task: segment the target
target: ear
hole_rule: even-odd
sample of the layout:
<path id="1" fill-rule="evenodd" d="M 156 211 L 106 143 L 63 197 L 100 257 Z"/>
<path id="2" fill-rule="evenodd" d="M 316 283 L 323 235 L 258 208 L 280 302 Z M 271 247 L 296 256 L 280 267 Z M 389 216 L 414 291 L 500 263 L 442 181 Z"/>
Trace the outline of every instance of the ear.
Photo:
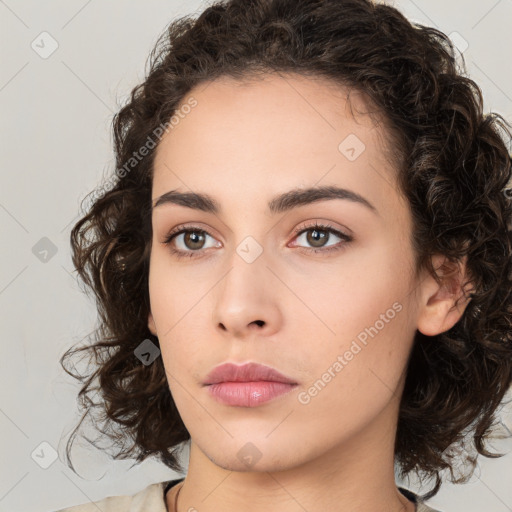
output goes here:
<path id="1" fill-rule="evenodd" d="M 157 336 L 156 326 L 154 320 L 153 316 L 151 312 L 149 312 L 148 317 L 148 327 L 150 331 L 153 335 Z"/>
<path id="2" fill-rule="evenodd" d="M 466 263 L 466 255 L 461 261 L 453 262 L 443 255 L 433 255 L 432 260 L 433 266 L 441 280 L 440 284 L 430 273 L 421 284 L 421 300 L 417 327 L 419 331 L 428 336 L 434 336 L 447 331 L 459 321 L 471 298 L 470 293 L 475 289 L 471 286 L 466 289 L 464 294 L 463 285 L 467 282 Z"/>

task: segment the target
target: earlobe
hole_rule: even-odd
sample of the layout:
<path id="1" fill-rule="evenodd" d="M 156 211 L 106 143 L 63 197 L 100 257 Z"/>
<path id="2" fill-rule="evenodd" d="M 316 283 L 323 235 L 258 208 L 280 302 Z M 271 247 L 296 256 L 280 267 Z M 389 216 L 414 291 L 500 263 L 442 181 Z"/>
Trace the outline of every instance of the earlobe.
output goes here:
<path id="1" fill-rule="evenodd" d="M 148 327 L 151 333 L 156 336 L 157 334 L 156 327 L 153 316 L 151 312 L 149 312 L 148 317 Z"/>
<path id="2" fill-rule="evenodd" d="M 432 259 L 434 269 L 442 280 L 439 284 L 434 277 L 430 275 L 421 283 L 421 301 L 417 327 L 420 332 L 428 336 L 434 336 L 447 331 L 459 321 L 463 314 L 467 305 L 471 299 L 470 294 L 473 288 L 463 289 L 463 285 L 467 281 L 466 264 L 466 256 L 459 262 L 451 262 L 443 255 L 434 255 Z"/>

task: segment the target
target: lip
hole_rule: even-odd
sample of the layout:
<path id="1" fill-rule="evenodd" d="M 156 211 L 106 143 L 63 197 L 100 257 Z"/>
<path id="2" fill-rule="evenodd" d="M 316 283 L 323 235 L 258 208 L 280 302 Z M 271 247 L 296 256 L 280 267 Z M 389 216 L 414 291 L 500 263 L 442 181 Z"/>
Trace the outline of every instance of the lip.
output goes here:
<path id="1" fill-rule="evenodd" d="M 230 363 L 225 363 L 215 368 L 206 378 L 203 384 L 214 399 L 226 405 L 246 407 L 255 407 L 274 399 L 288 392 L 297 387 L 298 383 L 275 369 L 268 366 L 255 363 L 249 363 L 242 365 L 237 365 Z"/>
<path id="2" fill-rule="evenodd" d="M 206 385 L 216 384 L 224 382 L 257 382 L 264 381 L 289 384 L 297 384 L 297 382 L 271 367 L 257 363 L 252 362 L 241 365 L 237 365 L 232 363 L 225 363 L 218 366 L 213 369 L 204 380 L 203 384 Z"/>
<path id="3" fill-rule="evenodd" d="M 226 405 L 244 407 L 256 407 L 262 404 L 270 401 L 296 388 L 298 384 L 293 384 L 271 381 L 258 381 L 256 382 L 224 382 L 212 384 L 206 386 L 209 393 L 214 399 Z"/>

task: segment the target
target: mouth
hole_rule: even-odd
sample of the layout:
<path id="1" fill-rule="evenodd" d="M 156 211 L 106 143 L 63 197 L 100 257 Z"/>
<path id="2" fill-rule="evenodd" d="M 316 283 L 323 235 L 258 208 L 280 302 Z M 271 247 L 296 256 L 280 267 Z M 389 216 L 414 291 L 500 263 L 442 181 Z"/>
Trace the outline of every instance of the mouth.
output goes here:
<path id="1" fill-rule="evenodd" d="M 255 381 L 253 382 L 224 382 L 207 385 L 207 389 L 210 395 L 218 401 L 226 405 L 244 407 L 255 407 L 288 393 L 298 386 L 293 384 L 271 381 Z"/>
<path id="2" fill-rule="evenodd" d="M 232 363 L 225 363 L 215 368 L 206 378 L 203 384 L 207 389 L 210 396 L 217 401 L 229 406 L 255 407 L 288 393 L 298 386 L 297 382 L 273 368 L 268 366 L 255 363 L 248 363 L 240 366 Z"/>

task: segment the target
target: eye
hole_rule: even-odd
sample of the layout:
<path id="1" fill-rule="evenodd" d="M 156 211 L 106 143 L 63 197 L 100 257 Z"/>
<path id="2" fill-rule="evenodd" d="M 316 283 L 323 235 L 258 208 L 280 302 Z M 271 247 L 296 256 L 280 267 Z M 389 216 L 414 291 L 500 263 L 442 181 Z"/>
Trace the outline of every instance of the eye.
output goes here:
<path id="1" fill-rule="evenodd" d="M 341 250 L 346 243 L 353 241 L 353 237 L 340 231 L 327 224 L 314 223 L 315 225 L 298 228 L 295 232 L 297 235 L 295 240 L 301 240 L 304 242 L 311 245 L 313 247 L 300 247 L 306 250 L 306 252 L 323 253 Z M 335 238 L 337 238 L 343 241 L 342 243 L 326 245 L 326 242 L 331 240 L 333 234 Z"/>
<path id="2" fill-rule="evenodd" d="M 354 239 L 351 236 L 340 231 L 327 224 L 321 224 L 317 222 L 311 226 L 301 227 L 295 230 L 295 240 L 299 240 L 302 238 L 304 242 L 311 245 L 312 247 L 297 246 L 302 252 L 327 253 L 343 249 L 344 245 Z M 197 226 L 188 226 L 180 225 L 173 229 L 166 237 L 162 243 L 169 246 L 171 253 L 179 258 L 186 257 L 196 257 L 200 256 L 204 249 L 221 246 L 221 242 L 214 242 L 207 246 L 205 242 L 208 237 L 215 239 L 207 231 Z M 334 245 L 326 245 L 326 242 L 331 240 L 333 235 L 342 241 Z"/>
<path id="3" fill-rule="evenodd" d="M 196 226 L 189 226 L 185 228 L 182 226 L 178 226 L 168 234 L 162 243 L 169 246 L 172 253 L 179 257 L 195 257 L 200 250 L 212 247 L 220 247 L 220 242 L 212 244 L 208 247 L 205 244 L 206 237 L 214 238 L 206 231 Z M 178 248 L 174 248 L 175 244 Z"/>

